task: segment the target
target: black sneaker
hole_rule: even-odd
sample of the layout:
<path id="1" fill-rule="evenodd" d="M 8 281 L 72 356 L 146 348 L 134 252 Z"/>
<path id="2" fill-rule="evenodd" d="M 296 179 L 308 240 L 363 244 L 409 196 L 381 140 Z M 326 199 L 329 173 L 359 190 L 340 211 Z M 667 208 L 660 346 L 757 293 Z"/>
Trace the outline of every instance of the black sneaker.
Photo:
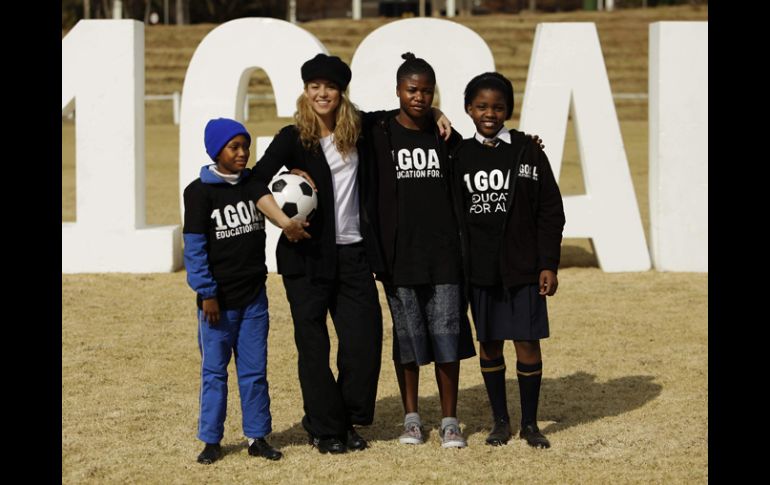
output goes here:
<path id="1" fill-rule="evenodd" d="M 507 420 L 498 418 L 494 422 L 492 430 L 486 439 L 486 444 L 493 446 L 501 446 L 507 443 L 511 436 L 511 430 L 509 422 Z"/>
<path id="2" fill-rule="evenodd" d="M 533 423 L 522 426 L 519 437 L 525 440 L 529 446 L 537 448 L 550 448 L 550 442 L 540 431 L 537 424 Z"/>
<path id="3" fill-rule="evenodd" d="M 336 438 L 319 438 L 309 434 L 309 441 L 312 446 L 318 449 L 320 453 L 324 454 L 328 453 L 335 454 L 347 453 L 347 446 L 340 440 Z"/>
<path id="4" fill-rule="evenodd" d="M 207 443 L 204 448 L 202 452 L 197 456 L 197 462 L 203 464 L 210 464 L 216 461 L 221 458 L 222 452 L 220 444 L 211 444 Z"/>
<path id="5" fill-rule="evenodd" d="M 353 450 L 362 450 L 367 448 L 368 444 L 366 440 L 357 433 L 355 429 L 351 426 L 347 433 L 347 445 L 348 449 Z"/>
<path id="6" fill-rule="evenodd" d="M 259 438 L 254 440 L 248 449 L 249 455 L 254 456 L 258 456 L 266 458 L 270 460 L 278 460 L 282 458 L 282 453 L 273 447 L 263 438 Z"/>

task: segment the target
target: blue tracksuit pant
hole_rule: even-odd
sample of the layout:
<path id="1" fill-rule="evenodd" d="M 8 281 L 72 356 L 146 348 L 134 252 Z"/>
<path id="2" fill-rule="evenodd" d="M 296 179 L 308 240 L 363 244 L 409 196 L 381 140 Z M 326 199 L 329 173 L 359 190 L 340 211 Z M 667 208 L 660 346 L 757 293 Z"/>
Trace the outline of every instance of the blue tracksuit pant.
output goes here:
<path id="1" fill-rule="evenodd" d="M 223 437 L 227 398 L 227 368 L 232 352 L 235 358 L 243 420 L 243 434 L 249 438 L 262 438 L 271 432 L 270 402 L 266 371 L 269 321 L 267 296 L 264 288 L 253 302 L 242 308 L 221 311 L 219 324 L 211 325 L 203 319 L 203 313 L 198 309 L 198 340 L 202 358 L 199 426 L 197 438 L 206 443 L 219 443 Z"/>

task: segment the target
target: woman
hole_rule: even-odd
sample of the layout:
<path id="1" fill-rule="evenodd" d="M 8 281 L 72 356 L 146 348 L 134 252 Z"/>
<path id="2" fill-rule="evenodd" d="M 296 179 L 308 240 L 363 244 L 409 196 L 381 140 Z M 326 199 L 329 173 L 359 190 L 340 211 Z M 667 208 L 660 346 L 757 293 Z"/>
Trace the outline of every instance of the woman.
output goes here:
<path id="1" fill-rule="evenodd" d="M 345 453 L 347 449 L 360 450 L 367 447 L 367 443 L 352 426 L 372 424 L 380 368 L 382 337 L 382 319 L 377 290 L 371 273 L 383 270 L 375 229 L 376 219 L 376 196 L 368 188 L 373 186 L 374 175 L 366 162 L 368 150 L 360 134 L 376 116 L 359 112 L 344 94 L 352 76 L 349 67 L 337 57 L 318 54 L 300 68 L 305 90 L 298 98 L 294 124 L 282 128 L 253 170 L 261 190 L 259 206 L 268 217 L 278 221 L 283 215 L 274 202 L 266 185 L 282 166 L 300 171 L 313 181 L 318 194 L 318 211 L 304 230 L 288 227 L 279 240 L 277 250 L 278 271 L 282 276 L 293 319 L 300 381 L 305 413 L 302 422 L 312 444 L 322 453 Z M 330 347 L 326 323 L 327 310 L 331 316 L 339 340 L 337 357 L 338 377 L 336 381 L 328 364 Z"/>

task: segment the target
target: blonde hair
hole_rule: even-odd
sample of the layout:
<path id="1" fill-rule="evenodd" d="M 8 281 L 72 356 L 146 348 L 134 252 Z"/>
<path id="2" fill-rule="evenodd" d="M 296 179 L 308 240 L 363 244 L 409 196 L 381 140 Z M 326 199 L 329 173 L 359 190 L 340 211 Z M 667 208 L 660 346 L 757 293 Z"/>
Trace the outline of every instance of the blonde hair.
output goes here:
<path id="1" fill-rule="evenodd" d="M 361 116 L 356 106 L 348 99 L 344 93 L 340 91 L 340 101 L 335 114 L 335 126 L 333 132 L 333 137 L 336 148 L 344 157 L 355 148 L 357 140 L 361 131 Z M 300 134 L 300 139 L 304 148 L 310 150 L 318 147 L 321 136 L 321 119 L 313 110 L 310 100 L 303 92 L 297 100 L 297 110 L 294 115 L 295 123 Z"/>

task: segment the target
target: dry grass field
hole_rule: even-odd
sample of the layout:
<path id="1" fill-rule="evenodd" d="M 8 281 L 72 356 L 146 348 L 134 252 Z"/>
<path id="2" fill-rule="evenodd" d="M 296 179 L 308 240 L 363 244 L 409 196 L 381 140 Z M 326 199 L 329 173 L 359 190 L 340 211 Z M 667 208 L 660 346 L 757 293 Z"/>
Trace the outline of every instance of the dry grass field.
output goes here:
<path id="1" fill-rule="evenodd" d="M 420 407 L 430 438 L 424 446 L 408 447 L 397 444 L 403 414 L 391 359 L 390 313 L 381 292 L 385 337 L 375 422 L 360 433 L 372 441 L 370 450 L 338 456 L 321 455 L 308 445 L 300 424 L 302 404 L 297 377 L 292 325 L 280 276 L 270 275 L 268 282 L 271 322 L 268 375 L 271 391 L 274 430 L 270 440 L 286 454 L 278 463 L 248 456 L 240 427 L 241 414 L 232 364 L 223 460 L 205 468 L 194 461 L 202 445 L 196 440 L 200 356 L 197 349 L 194 296 L 186 284 L 184 271 L 168 274 L 96 274 L 62 275 L 62 483 L 328 483 L 332 484 L 699 483 L 708 482 L 708 274 L 655 272 L 607 274 L 600 271 L 588 240 L 565 240 L 559 293 L 549 300 L 552 337 L 543 342 L 544 376 L 539 417 L 541 427 L 554 446 L 548 450 L 532 450 L 517 438 L 499 449 L 483 445 L 490 424 L 489 407 L 476 357 L 462 363 L 458 415 L 470 446 L 463 450 L 440 449 L 437 427 L 441 416 L 432 365 L 423 369 Z M 513 78 L 515 88 L 525 84 L 516 69 L 526 72 L 535 24 L 541 21 L 596 20 L 614 90 L 646 92 L 647 23 L 663 19 L 707 19 L 707 8 L 681 7 L 614 12 L 482 17 L 458 20 L 480 33 L 489 42 L 501 70 Z M 146 153 L 147 223 L 179 224 L 178 181 L 178 128 L 148 107 Z M 181 89 L 181 77 L 197 43 L 213 26 L 147 28 L 147 91 L 157 93 Z M 617 108 L 643 224 L 649 226 L 647 199 L 647 129 L 645 104 L 643 110 Z M 353 28 L 349 21 L 325 20 L 301 25 L 321 38 L 332 53 L 349 60 L 361 37 L 385 21 L 372 18 Z M 62 121 L 62 221 L 75 220 L 74 124 Z M 560 185 L 565 195 L 584 192 L 574 133 L 569 129 Z M 629 51 L 645 72 L 627 77 L 623 88 L 610 59 L 628 57 Z M 287 121 L 259 115 L 246 124 L 253 135 L 269 135 Z M 508 400 L 515 424 L 520 416 L 515 375 L 509 371 Z M 627 35 L 643 40 L 624 54 L 611 54 Z M 510 369 L 516 358 L 510 343 L 505 347 Z M 163 51 L 169 68 L 151 59 Z M 521 34 L 503 47 L 500 38 Z M 506 57 L 504 49 L 518 52 Z"/>

